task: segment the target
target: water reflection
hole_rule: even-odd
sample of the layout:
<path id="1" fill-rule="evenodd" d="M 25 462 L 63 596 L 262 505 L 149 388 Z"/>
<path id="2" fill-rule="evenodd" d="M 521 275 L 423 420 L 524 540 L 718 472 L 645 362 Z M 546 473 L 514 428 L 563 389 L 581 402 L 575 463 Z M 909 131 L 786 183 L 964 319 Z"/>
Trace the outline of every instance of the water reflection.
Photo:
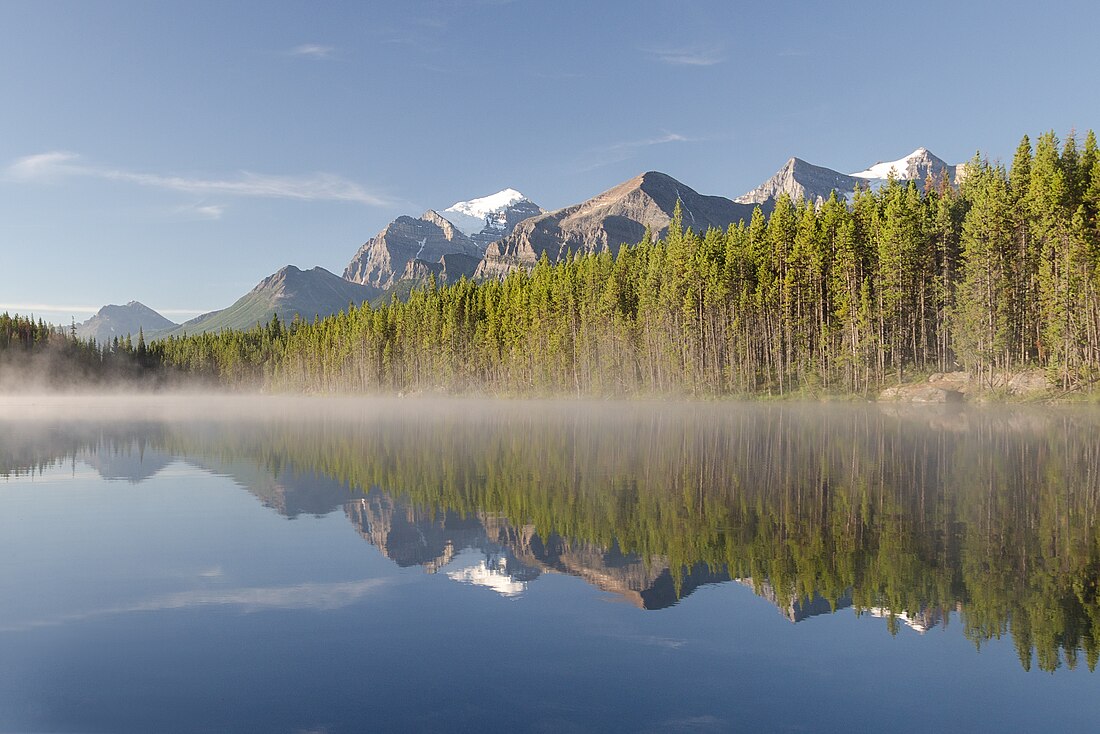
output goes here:
<path id="1" fill-rule="evenodd" d="M 877 407 L 806 409 L 784 406 L 547 406 L 537 411 L 523 404 L 489 408 L 456 403 L 428 413 L 412 404 L 403 412 L 357 416 L 345 410 L 224 420 L 0 423 L 0 475 L 35 473 L 48 466 L 85 461 L 106 478 L 140 483 L 178 459 L 232 478 L 270 508 L 289 518 L 342 511 L 362 537 L 400 567 L 416 567 L 511 598 L 523 594 L 545 574 L 572 574 L 643 609 L 662 609 L 680 602 L 704 585 L 735 580 L 751 587 L 794 623 L 846 608 L 922 632 L 957 618 L 974 644 L 1011 634 L 1024 667 L 1076 666 L 1081 652 L 1091 670 L 1100 652 L 1100 539 L 1096 515 L 1100 493 L 1099 415 L 1084 411 L 887 412 Z"/>

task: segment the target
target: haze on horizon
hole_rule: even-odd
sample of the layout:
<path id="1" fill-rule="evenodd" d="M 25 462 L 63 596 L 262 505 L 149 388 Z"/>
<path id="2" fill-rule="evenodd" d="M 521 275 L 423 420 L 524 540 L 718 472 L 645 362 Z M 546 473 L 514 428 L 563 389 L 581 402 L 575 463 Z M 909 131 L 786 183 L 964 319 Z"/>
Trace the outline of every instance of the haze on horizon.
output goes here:
<path id="1" fill-rule="evenodd" d="M 393 219 L 513 187 L 549 210 L 577 203 L 644 170 L 662 170 L 703 193 L 737 197 L 768 177 L 791 156 L 847 172 L 924 147 L 955 164 L 979 150 L 1006 161 L 1023 133 L 1095 129 L 1100 102 L 1086 93 L 1081 71 L 1100 66 L 1100 51 L 1091 35 L 1100 11 L 1084 2 L 998 4 L 996 10 L 955 3 L 778 7 L 721 3 L 539 3 L 520 0 L 429 1 L 404 3 L 270 4 L 197 2 L 180 7 L 128 2 L 9 2 L 0 7 L 6 133 L 0 140 L 0 229 L 6 266 L 0 271 L 0 311 L 32 312 L 54 322 L 81 321 L 104 304 L 138 300 L 176 320 L 228 305 L 271 272 L 289 263 L 339 272 L 359 245 Z"/>

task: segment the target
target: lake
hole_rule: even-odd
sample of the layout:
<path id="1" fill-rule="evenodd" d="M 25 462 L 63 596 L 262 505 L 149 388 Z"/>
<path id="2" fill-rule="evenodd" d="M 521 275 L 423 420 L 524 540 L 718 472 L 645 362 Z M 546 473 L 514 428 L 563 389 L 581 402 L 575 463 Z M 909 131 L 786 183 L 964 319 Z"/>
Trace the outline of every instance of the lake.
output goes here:
<path id="1" fill-rule="evenodd" d="M 1085 408 L 1003 408 L 707 403 L 689 404 L 172 396 L 145 398 L 6 397 L 0 416 L 0 731 L 100 732 L 617 731 L 1087 731 L 1100 719 L 1100 518 L 1100 410 Z"/>

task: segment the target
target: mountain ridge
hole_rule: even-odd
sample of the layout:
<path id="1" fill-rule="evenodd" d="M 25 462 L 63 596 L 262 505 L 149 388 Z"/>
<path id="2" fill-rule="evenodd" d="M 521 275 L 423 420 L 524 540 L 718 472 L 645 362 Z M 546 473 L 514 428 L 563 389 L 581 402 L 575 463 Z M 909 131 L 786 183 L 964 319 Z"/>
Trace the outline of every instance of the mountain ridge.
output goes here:
<path id="1" fill-rule="evenodd" d="M 718 196 L 701 195 L 692 188 L 661 172 L 647 171 L 580 203 L 523 220 L 511 234 L 489 245 L 475 275 L 483 278 L 502 277 L 513 269 L 533 267 L 544 253 L 554 263 L 571 252 L 617 251 L 620 246 L 640 242 L 648 230 L 658 237 L 668 229 L 677 201 L 681 203 L 684 225 L 703 231 L 712 226 L 723 228 L 751 216 L 752 207 Z"/>
<path id="2" fill-rule="evenodd" d="M 350 304 L 358 305 L 378 296 L 381 292 L 369 286 L 350 282 L 320 267 L 302 270 L 292 265 L 287 265 L 263 279 L 252 289 L 227 308 L 203 314 L 182 324 L 167 335 L 191 334 L 230 329 L 244 329 L 269 322 L 275 314 L 285 323 L 291 322 L 295 316 L 309 321 L 315 316 L 323 317 L 347 309 Z"/>
<path id="3" fill-rule="evenodd" d="M 854 191 L 856 186 L 866 185 L 865 180 L 824 167 L 815 165 L 793 156 L 778 172 L 754 189 L 733 200 L 738 203 L 766 206 L 770 205 L 781 195 L 785 193 L 793 200 L 802 199 L 822 204 L 834 191 L 842 196 Z"/>
<path id="4" fill-rule="evenodd" d="M 733 200 L 740 203 L 756 204 L 770 210 L 777 198 L 785 193 L 793 200 L 800 198 L 820 204 L 834 192 L 841 197 L 850 197 L 857 187 L 875 189 L 886 184 L 891 176 L 900 181 L 915 181 L 920 188 L 946 181 L 950 185 L 957 186 L 964 166 L 948 164 L 923 146 L 894 161 L 879 161 L 863 170 L 848 174 L 829 168 L 809 163 L 794 156 L 773 175 L 757 187 Z"/>
<path id="5" fill-rule="evenodd" d="M 304 272 L 291 265 L 269 276 L 227 308 L 206 313 L 179 326 L 169 321 L 145 330 L 147 335 L 247 327 L 268 321 L 275 313 L 288 320 L 296 313 L 304 318 L 332 313 L 352 304 L 383 297 L 401 297 L 430 278 L 439 283 L 455 282 L 461 278 L 500 278 L 512 270 L 532 268 L 544 253 L 554 263 L 570 253 L 615 252 L 623 245 L 640 242 L 648 229 L 656 238 L 665 235 L 677 202 L 681 204 L 684 225 L 699 231 L 725 227 L 750 218 L 757 205 L 768 211 L 781 194 L 821 203 L 834 192 L 847 198 L 858 186 L 877 188 L 891 175 L 924 185 L 937 180 L 959 181 L 963 167 L 949 165 L 922 146 L 901 159 L 877 163 L 851 175 L 791 156 L 778 172 L 755 188 L 736 198 L 704 195 L 661 171 L 648 171 L 620 183 L 584 201 L 547 212 L 515 188 L 506 188 L 489 195 L 455 203 L 441 211 L 429 208 L 418 217 L 401 215 L 361 246 L 344 269 L 342 279 L 319 267 Z M 313 285 L 300 282 L 302 277 L 312 277 Z M 338 280 L 351 288 L 333 285 Z"/>
<path id="6" fill-rule="evenodd" d="M 103 306 L 95 315 L 76 326 L 76 335 L 82 339 L 95 339 L 97 343 L 105 345 L 117 337 L 122 338 L 128 335 L 136 338 L 138 334 L 143 332 L 146 337 L 152 334 L 172 329 L 179 325 L 134 299 L 123 305 L 111 304 Z"/>

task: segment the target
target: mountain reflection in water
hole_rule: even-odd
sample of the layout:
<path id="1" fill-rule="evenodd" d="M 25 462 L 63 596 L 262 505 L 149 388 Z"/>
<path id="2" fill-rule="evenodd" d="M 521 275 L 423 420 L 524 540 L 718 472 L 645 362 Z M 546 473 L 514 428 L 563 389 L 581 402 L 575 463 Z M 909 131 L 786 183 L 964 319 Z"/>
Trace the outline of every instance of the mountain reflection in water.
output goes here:
<path id="1" fill-rule="evenodd" d="M 1081 652 L 1092 670 L 1100 653 L 1100 534 L 1096 523 L 1100 488 L 1100 414 L 1083 410 L 957 411 L 743 405 L 546 405 L 445 402 L 429 411 L 408 400 L 404 411 L 317 410 L 300 416 L 276 412 L 234 420 L 0 422 L 0 475 L 34 473 L 57 463 L 84 461 L 105 477 L 140 482 L 178 459 L 231 478 L 285 517 L 342 511 L 361 536 L 400 567 L 419 566 L 512 598 L 547 573 L 575 575 L 646 610 L 678 604 L 702 585 L 734 580 L 749 585 L 793 622 L 847 608 L 923 632 L 956 616 L 974 644 L 1010 633 L 1025 668 L 1076 667 Z"/>

